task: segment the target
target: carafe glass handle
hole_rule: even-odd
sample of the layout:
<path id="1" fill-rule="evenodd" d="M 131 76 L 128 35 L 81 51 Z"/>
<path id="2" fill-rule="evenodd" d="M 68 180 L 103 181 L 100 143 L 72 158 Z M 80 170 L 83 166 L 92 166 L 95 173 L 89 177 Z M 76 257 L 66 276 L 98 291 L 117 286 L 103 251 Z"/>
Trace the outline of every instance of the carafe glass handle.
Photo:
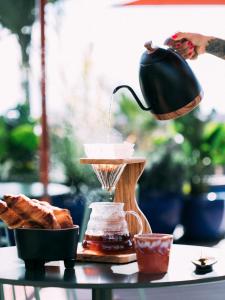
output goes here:
<path id="1" fill-rule="evenodd" d="M 134 216 L 135 216 L 138 221 L 140 228 L 138 233 L 136 234 L 142 234 L 143 230 L 143 224 L 141 219 L 139 215 L 134 211 L 125 211 L 125 215 L 130 214 Z"/>

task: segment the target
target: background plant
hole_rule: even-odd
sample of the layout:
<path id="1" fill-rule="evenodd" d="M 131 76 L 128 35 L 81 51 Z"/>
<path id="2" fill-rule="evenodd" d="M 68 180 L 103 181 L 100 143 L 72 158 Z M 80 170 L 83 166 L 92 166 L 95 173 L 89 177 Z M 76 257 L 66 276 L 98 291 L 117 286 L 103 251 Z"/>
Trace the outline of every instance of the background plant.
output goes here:
<path id="1" fill-rule="evenodd" d="M 219 121 L 215 112 L 213 110 L 208 116 L 203 116 L 198 108 L 187 115 L 172 121 L 164 122 L 156 121 L 153 116 L 140 110 L 134 100 L 123 94 L 119 102 L 120 104 L 116 122 L 118 130 L 122 131 L 124 135 L 129 137 L 136 143 L 137 151 L 144 155 L 147 159 L 147 165 L 144 172 L 139 181 L 141 188 L 167 191 L 174 192 L 183 190 L 186 193 L 196 195 L 208 191 L 208 183 L 207 178 L 215 173 L 218 166 L 223 166 L 225 163 L 225 127 L 224 123 Z"/>
<path id="2" fill-rule="evenodd" d="M 136 143 L 136 153 L 144 156 L 147 160 L 147 164 L 143 173 L 139 181 L 140 190 L 146 190 L 169 192 L 181 192 L 185 179 L 185 165 L 182 147 L 177 141 L 176 137 L 176 133 L 171 125 L 171 122 L 163 122 L 157 121 L 150 113 L 142 112 L 134 100 L 126 95 L 122 95 L 119 102 L 120 104 L 116 122 L 118 130 L 122 131 L 124 135 Z"/>
<path id="3" fill-rule="evenodd" d="M 187 175 L 187 179 L 190 184 L 190 191 L 192 195 L 197 195 L 208 190 L 207 176 L 214 174 L 217 167 L 225 164 L 225 127 L 223 122 L 216 121 L 216 116 L 213 111 L 206 117 L 201 115 L 199 110 L 197 109 L 187 115 L 174 121 L 173 123 L 175 132 L 180 134 L 184 139 L 181 145 L 186 165 Z"/>
<path id="4" fill-rule="evenodd" d="M 14 181 L 34 181 L 38 179 L 38 159 L 39 137 L 37 133 L 37 127 L 38 121 L 32 118 L 29 113 L 29 108 L 26 102 L 25 104 L 18 104 L 15 108 L 8 110 L 6 114 L 0 117 L 0 156 L 1 180 Z"/>

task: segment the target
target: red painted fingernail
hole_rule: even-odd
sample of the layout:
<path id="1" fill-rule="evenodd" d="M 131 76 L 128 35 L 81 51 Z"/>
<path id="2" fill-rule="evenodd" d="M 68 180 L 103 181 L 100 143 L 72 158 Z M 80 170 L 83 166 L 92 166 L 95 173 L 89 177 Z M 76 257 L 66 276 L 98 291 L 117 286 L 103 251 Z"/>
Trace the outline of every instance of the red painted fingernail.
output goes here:
<path id="1" fill-rule="evenodd" d="M 177 48 L 181 46 L 181 43 L 178 43 L 174 46 Z"/>
<path id="2" fill-rule="evenodd" d="M 172 39 L 176 39 L 177 38 L 177 34 L 174 34 L 172 37 Z"/>
<path id="3" fill-rule="evenodd" d="M 194 45 L 190 45 L 189 48 L 192 49 L 194 48 Z"/>
<path id="4" fill-rule="evenodd" d="M 188 46 L 193 46 L 193 43 L 190 41 L 188 41 L 187 45 L 188 43 Z"/>
<path id="5" fill-rule="evenodd" d="M 192 55 L 193 52 L 191 50 L 188 54 L 188 56 Z"/>

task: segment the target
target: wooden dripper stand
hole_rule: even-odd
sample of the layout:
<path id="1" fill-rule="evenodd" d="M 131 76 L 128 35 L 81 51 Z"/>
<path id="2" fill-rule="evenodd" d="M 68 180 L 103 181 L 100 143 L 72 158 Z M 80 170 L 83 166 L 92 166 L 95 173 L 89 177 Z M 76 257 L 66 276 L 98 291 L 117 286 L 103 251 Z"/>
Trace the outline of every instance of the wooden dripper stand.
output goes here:
<path id="1" fill-rule="evenodd" d="M 118 167 L 118 171 L 114 173 L 116 173 L 118 177 L 111 183 L 115 188 L 114 202 L 124 202 L 124 210 L 126 211 L 131 210 L 136 212 L 140 217 L 142 221 L 143 227 L 143 233 L 151 233 L 151 229 L 150 225 L 148 221 L 138 206 L 135 195 L 137 182 L 143 171 L 145 166 L 146 160 L 142 158 L 116 159 L 101 159 L 81 158 L 80 161 L 81 164 L 91 164 L 100 182 L 102 183 L 102 177 L 98 171 L 102 165 L 102 169 L 107 168 L 109 172 L 110 168 L 113 170 Z M 138 232 L 140 226 L 136 218 L 132 216 L 128 216 L 127 220 L 128 224 L 129 231 L 132 236 Z M 121 167 L 121 174 L 119 168 L 119 167 Z M 106 186 L 109 183 L 105 182 Z M 110 186 L 107 187 L 110 189 Z"/>
<path id="2" fill-rule="evenodd" d="M 146 218 L 138 206 L 135 195 L 136 185 L 138 180 L 144 169 L 145 163 L 145 159 L 141 158 L 117 159 L 104 159 L 80 158 L 80 164 L 91 164 L 98 178 L 102 185 L 102 187 L 110 192 L 111 189 L 115 190 L 113 202 L 120 202 L 124 203 L 124 211 L 133 211 L 137 213 L 142 221 L 143 229 L 142 233 L 152 233 L 151 228 Z M 114 263 L 128 263 L 136 260 L 136 255 L 134 250 L 128 253 L 124 252 L 113 254 L 103 254 L 82 248 L 78 248 L 77 259 L 83 261 L 107 262 Z M 126 218 L 129 232 L 131 238 L 140 231 L 140 225 L 136 217 L 130 215 Z"/>

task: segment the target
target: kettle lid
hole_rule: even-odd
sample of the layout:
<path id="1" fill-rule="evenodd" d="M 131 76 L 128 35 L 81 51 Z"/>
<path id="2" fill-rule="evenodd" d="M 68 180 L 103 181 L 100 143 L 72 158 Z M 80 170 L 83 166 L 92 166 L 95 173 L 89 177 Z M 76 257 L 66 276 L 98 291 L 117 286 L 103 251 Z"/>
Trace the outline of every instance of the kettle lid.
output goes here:
<path id="1" fill-rule="evenodd" d="M 141 57 L 140 64 L 143 66 L 150 65 L 163 59 L 167 56 L 168 52 L 169 51 L 162 48 L 153 48 L 152 46 L 152 42 L 148 42 L 144 45 L 147 50 L 143 53 Z"/>

